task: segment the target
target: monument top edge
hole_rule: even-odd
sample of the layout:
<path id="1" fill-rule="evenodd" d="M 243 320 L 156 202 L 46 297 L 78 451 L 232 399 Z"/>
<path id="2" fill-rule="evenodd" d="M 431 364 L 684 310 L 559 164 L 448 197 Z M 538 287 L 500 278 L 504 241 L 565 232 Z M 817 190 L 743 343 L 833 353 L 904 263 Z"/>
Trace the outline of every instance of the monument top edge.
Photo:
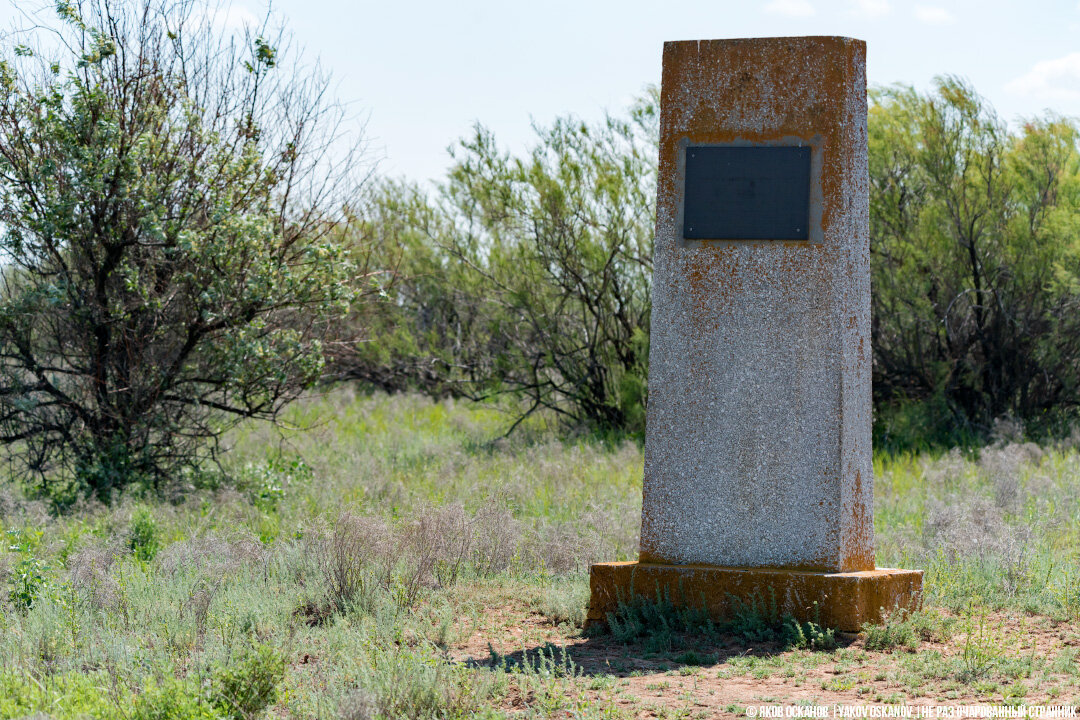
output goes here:
<path id="1" fill-rule="evenodd" d="M 672 40 L 663 42 L 665 48 L 681 46 L 723 45 L 749 43 L 790 42 L 809 42 L 847 44 L 860 44 L 865 45 L 865 41 L 860 39 L 846 36 L 812 35 L 804 36 L 774 36 L 731 38 Z"/>

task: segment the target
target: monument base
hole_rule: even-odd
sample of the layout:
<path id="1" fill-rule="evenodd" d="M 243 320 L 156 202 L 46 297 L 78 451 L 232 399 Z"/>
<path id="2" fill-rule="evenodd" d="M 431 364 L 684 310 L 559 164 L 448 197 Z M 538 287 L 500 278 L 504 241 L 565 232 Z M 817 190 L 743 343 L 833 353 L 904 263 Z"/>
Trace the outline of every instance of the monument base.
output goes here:
<path id="1" fill-rule="evenodd" d="M 770 611 L 774 601 L 778 613 L 844 631 L 859 631 L 865 622 L 879 622 L 895 608 L 914 610 L 921 605 L 923 571 L 885 568 L 867 571 L 837 573 L 778 569 L 738 568 L 701 565 L 676 565 L 633 562 L 610 562 L 591 565 L 591 594 L 586 624 L 606 622 L 607 614 L 616 610 L 618 603 L 636 597 L 667 597 L 677 606 L 696 605 L 704 608 L 718 620 L 723 620 L 737 603 L 763 602 Z"/>

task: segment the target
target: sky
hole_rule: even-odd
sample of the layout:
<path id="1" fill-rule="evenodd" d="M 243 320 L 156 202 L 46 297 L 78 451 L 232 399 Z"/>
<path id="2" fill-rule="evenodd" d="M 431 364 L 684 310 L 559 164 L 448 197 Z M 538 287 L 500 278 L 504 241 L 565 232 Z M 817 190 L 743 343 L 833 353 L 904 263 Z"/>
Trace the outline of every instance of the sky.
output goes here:
<path id="1" fill-rule="evenodd" d="M 1080 117 L 1080 0 L 920 0 L 912 3 L 899 0 L 649 0 L 458 0 L 451 2 L 392 0 L 274 0 L 272 10 L 284 18 L 298 46 L 333 74 L 336 98 L 348 105 L 358 132 L 361 126 L 381 174 L 418 181 L 439 180 L 450 162 L 447 148 L 481 122 L 509 150 L 520 152 L 529 146 L 533 123 L 546 124 L 556 117 L 571 114 L 587 121 L 599 120 L 605 111 L 620 113 L 651 83 L 659 83 L 663 41 L 674 40 L 802 35 L 846 35 L 867 41 L 869 84 L 905 83 L 928 91 L 936 75 L 951 74 L 965 78 L 1012 124 L 1047 110 Z M 265 0 L 235 0 L 217 18 L 223 27 L 234 28 L 263 17 L 268 7 Z M 11 25 L 17 8 L 40 3 L 36 0 L 0 0 L 0 27 Z"/>

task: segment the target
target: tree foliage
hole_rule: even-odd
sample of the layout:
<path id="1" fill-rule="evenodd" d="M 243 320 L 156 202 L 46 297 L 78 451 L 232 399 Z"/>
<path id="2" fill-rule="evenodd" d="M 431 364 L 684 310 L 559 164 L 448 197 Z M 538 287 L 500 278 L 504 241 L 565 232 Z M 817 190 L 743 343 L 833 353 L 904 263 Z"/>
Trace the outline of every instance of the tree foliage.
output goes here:
<path id="1" fill-rule="evenodd" d="M 953 441 L 958 434 L 983 435 L 996 417 L 1011 416 L 1045 427 L 1069 416 L 1080 400 L 1080 156 L 1077 152 L 1078 128 L 1072 121 L 1053 116 L 1030 120 L 1012 132 L 970 86 L 954 78 L 943 78 L 930 95 L 903 86 L 876 91 L 869 119 L 872 242 L 874 387 L 880 437 L 917 435 Z"/>
<path id="2" fill-rule="evenodd" d="M 387 246 L 405 251 L 397 283 L 382 320 L 368 324 L 383 331 L 339 360 L 344 375 L 366 379 L 391 390 L 414 385 L 436 394 L 448 393 L 481 399 L 510 394 L 524 401 L 522 418 L 544 407 L 574 426 L 636 431 L 644 429 L 656 144 L 656 97 L 636 104 L 628 118 L 609 117 L 594 126 L 567 117 L 536 129 L 536 142 L 524 157 L 516 157 L 499 148 L 492 133 L 482 127 L 452 150 L 455 163 L 434 197 L 415 187 L 391 184 L 373 202 L 366 219 L 368 234 L 387 232 L 399 238 Z"/>
<path id="3" fill-rule="evenodd" d="M 656 97 L 638 105 L 628 118 L 593 127 L 565 119 L 540 130 L 530 153 L 517 158 L 500 150 L 490 132 L 482 129 L 455 149 L 455 164 L 434 198 L 414 186 L 390 184 L 373 198 L 363 225 L 389 247 L 402 249 L 401 282 L 375 322 L 373 340 L 338 357 L 342 374 L 371 381 L 390 391 L 415 386 L 433 394 L 458 393 L 480 398 L 511 391 L 527 399 L 525 410 L 550 407 L 574 425 L 641 430 L 646 389 L 656 132 Z M 877 438 L 889 442 L 954 441 L 985 436 L 996 418 L 1011 416 L 1042 430 L 1069 419 L 1080 398 L 1080 162 L 1076 122 L 1047 114 L 1011 131 L 968 84 L 944 77 L 931 94 L 900 86 L 873 91 L 869 119 L 874 389 Z"/>
<path id="4" fill-rule="evenodd" d="M 342 115 L 326 98 L 326 78 L 285 63 L 285 37 L 267 25 L 233 36 L 215 27 L 213 9 L 197 0 L 62 0 L 57 5 L 59 19 L 38 47 L 5 43 L 0 78 L 0 222 L 3 226 L 0 310 L 0 437 L 14 466 L 47 488 L 72 487 L 107 498 L 113 489 L 135 481 L 157 485 L 211 456 L 222 431 L 242 418 L 273 418 L 285 402 L 320 377 L 323 365 L 321 338 L 329 321 L 342 313 L 354 292 L 338 237 L 340 202 L 355 188 L 354 156 L 329 162 Z"/>

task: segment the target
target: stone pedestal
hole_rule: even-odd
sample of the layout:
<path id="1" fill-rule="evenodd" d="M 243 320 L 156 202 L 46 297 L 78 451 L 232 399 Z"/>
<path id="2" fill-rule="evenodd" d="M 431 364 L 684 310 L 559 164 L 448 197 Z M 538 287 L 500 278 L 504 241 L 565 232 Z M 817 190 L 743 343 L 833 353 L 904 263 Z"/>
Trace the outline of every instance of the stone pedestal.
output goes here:
<path id="1" fill-rule="evenodd" d="M 723 615 L 730 596 L 745 598 L 757 588 L 783 600 L 785 609 L 799 616 L 816 601 L 824 622 L 850 631 L 896 606 L 913 607 L 920 601 L 921 571 L 875 570 L 872 490 L 870 300 L 865 43 L 839 36 L 672 42 L 664 48 L 648 412 L 640 563 L 595 565 L 589 618 L 601 621 L 617 596 L 682 583 L 694 590 L 681 596 Z"/>
<path id="2" fill-rule="evenodd" d="M 590 571 L 591 598 L 587 619 L 588 624 L 606 622 L 607 615 L 616 611 L 619 602 L 634 597 L 671 600 L 676 606 L 689 604 L 707 609 L 712 616 L 722 620 L 733 607 L 757 605 L 763 610 L 791 616 L 802 622 L 814 622 L 826 627 L 855 633 L 866 622 L 881 622 L 891 609 L 898 607 L 911 609 L 919 606 L 922 584 L 922 571 L 882 569 L 837 573 L 779 569 L 729 568 L 706 565 L 681 565 L 632 562 L 595 563 Z"/>

